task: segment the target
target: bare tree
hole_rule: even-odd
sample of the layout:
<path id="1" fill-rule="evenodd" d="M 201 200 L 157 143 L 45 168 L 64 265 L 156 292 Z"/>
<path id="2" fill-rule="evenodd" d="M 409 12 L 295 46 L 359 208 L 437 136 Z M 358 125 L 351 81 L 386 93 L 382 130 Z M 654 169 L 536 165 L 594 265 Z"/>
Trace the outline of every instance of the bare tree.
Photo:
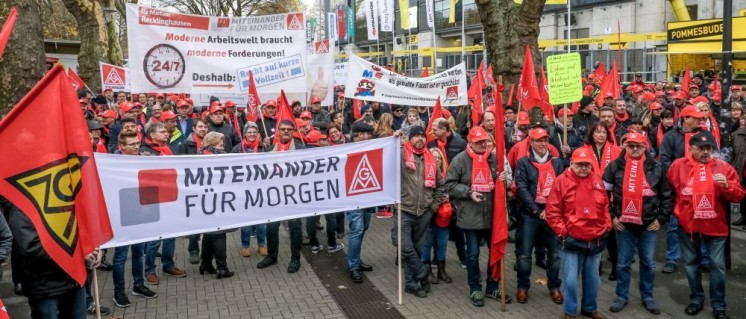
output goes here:
<path id="1" fill-rule="evenodd" d="M 43 76 L 45 72 L 45 58 L 40 7 L 37 0 L 2 0 L 0 4 L 0 26 L 4 23 L 12 7 L 18 8 L 17 19 L 3 55 L 0 59 L 0 118 L 9 112 Z"/>
<path id="2" fill-rule="evenodd" d="M 190 14 L 216 16 L 239 16 L 262 15 L 296 11 L 294 0 L 157 0 L 158 7 L 171 7 L 182 13 Z"/>
<path id="3" fill-rule="evenodd" d="M 539 24 L 546 0 L 524 0 L 521 4 L 517 4 L 512 0 L 476 0 L 476 2 L 484 30 L 485 42 L 493 69 L 493 75 L 495 79 L 502 75 L 507 87 L 519 80 L 522 69 L 526 45 L 530 46 L 535 65 L 538 65 L 540 56 L 538 49 Z"/>

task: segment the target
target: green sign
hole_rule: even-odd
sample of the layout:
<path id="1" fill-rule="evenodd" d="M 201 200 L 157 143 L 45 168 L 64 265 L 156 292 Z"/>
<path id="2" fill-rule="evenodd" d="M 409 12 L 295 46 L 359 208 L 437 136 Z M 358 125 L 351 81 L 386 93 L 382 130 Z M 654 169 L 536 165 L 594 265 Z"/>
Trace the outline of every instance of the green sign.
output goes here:
<path id="1" fill-rule="evenodd" d="M 551 104 L 556 105 L 576 102 L 581 100 L 583 91 L 582 80 L 582 74 L 581 61 L 579 53 L 570 53 L 566 54 L 554 55 L 547 57 L 547 70 L 549 98 Z"/>

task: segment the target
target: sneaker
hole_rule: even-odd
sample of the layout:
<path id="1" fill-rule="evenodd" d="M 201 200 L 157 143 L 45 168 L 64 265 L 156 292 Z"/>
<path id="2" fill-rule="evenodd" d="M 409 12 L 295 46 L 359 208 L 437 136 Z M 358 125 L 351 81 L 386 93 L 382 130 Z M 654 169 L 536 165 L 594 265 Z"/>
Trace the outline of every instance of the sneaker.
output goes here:
<path id="1" fill-rule="evenodd" d="M 471 292 L 470 297 L 471 301 L 474 306 L 480 307 L 484 306 L 484 295 L 480 290 L 476 290 Z"/>
<path id="2" fill-rule="evenodd" d="M 345 248 L 345 245 L 341 243 L 337 243 L 334 247 L 330 246 L 328 248 L 328 253 L 334 253 L 339 251 Z"/>
<path id="3" fill-rule="evenodd" d="M 268 250 L 266 246 L 260 246 L 259 248 L 259 252 L 258 252 L 260 256 L 267 256 L 268 252 Z"/>
<path id="4" fill-rule="evenodd" d="M 427 297 L 427 293 L 421 288 L 417 287 L 419 288 L 406 288 L 405 291 L 407 293 L 412 294 L 419 298 L 425 298 Z"/>
<path id="5" fill-rule="evenodd" d="M 487 298 L 494 299 L 500 301 L 502 300 L 502 297 L 499 289 L 495 289 L 495 290 L 486 293 L 485 295 Z M 509 295 L 505 295 L 505 300 L 506 304 L 508 304 L 512 302 L 512 297 Z"/>
<path id="6" fill-rule="evenodd" d="M 172 276 L 178 278 L 186 277 L 186 275 L 187 275 L 185 271 L 180 269 L 176 267 L 173 267 L 173 268 L 166 270 L 163 271 L 164 274 Z"/>
<path id="7" fill-rule="evenodd" d="M 132 294 L 138 296 L 144 297 L 144 298 L 149 299 L 156 298 L 158 294 L 154 292 L 147 287 L 146 286 L 142 286 L 138 287 L 136 285 L 133 289 Z"/>
<path id="8" fill-rule="evenodd" d="M 293 258 L 288 265 L 287 272 L 290 273 L 294 273 L 298 272 L 301 266 L 301 263 L 299 259 L 297 259 Z"/>
<path id="9" fill-rule="evenodd" d="M 643 301 L 643 305 L 647 311 L 651 313 L 652 314 L 657 315 L 661 313 L 661 311 L 659 307 L 657 305 L 654 300 L 650 299 L 650 300 Z"/>
<path id="10" fill-rule="evenodd" d="M 199 252 L 195 251 L 191 251 L 193 252 L 190 252 L 189 261 L 192 264 L 199 264 L 200 262 L 200 257 Z"/>
<path id="11" fill-rule="evenodd" d="M 146 282 L 152 285 L 158 285 L 159 283 L 159 277 L 154 273 L 150 274 L 147 274 L 145 277 Z"/>
<path id="12" fill-rule="evenodd" d="M 111 314 L 111 312 L 110 308 L 101 306 L 100 305 L 99 310 L 100 314 L 103 316 L 107 316 Z M 95 304 L 93 304 L 87 308 L 87 313 L 90 315 L 96 315 L 96 309 Z"/>
<path id="13" fill-rule="evenodd" d="M 277 260 L 274 258 L 266 256 L 266 257 L 256 265 L 257 269 L 261 269 L 277 264 Z"/>
<path id="14" fill-rule="evenodd" d="M 377 218 L 381 219 L 385 219 L 393 217 L 393 212 L 388 209 L 383 209 L 385 210 L 376 213 L 375 216 Z"/>
<path id="15" fill-rule="evenodd" d="M 323 246 L 319 245 L 313 245 L 311 248 L 311 252 L 314 254 L 316 254 L 320 252 L 323 248 Z"/>
<path id="16" fill-rule="evenodd" d="M 678 267 L 676 263 L 671 262 L 667 262 L 662 269 L 662 273 L 666 274 L 670 274 L 675 272 L 676 271 Z"/>
<path id="17" fill-rule="evenodd" d="M 114 302 L 117 307 L 124 308 L 131 306 L 131 304 L 128 298 L 127 297 L 126 293 L 122 292 L 118 292 L 114 294 L 113 300 Z"/>
<path id="18" fill-rule="evenodd" d="M 250 257 L 251 255 L 251 249 L 249 247 L 246 247 L 242 248 L 242 253 L 241 251 L 242 257 Z"/>
<path id="19" fill-rule="evenodd" d="M 459 263 L 462 269 L 466 269 L 467 268 L 466 261 L 463 259 L 459 258 Z"/>
<path id="20" fill-rule="evenodd" d="M 619 312 L 627 305 L 627 301 L 623 300 L 624 299 L 617 298 L 611 303 L 610 308 L 609 310 L 613 313 L 615 313 Z"/>

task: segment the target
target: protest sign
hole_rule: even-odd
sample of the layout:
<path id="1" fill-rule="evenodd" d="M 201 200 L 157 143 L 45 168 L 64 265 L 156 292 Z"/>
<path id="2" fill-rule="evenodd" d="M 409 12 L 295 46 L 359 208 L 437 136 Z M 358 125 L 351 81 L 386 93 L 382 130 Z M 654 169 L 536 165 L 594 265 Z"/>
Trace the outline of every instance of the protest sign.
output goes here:
<path id="1" fill-rule="evenodd" d="M 346 85 L 347 79 L 347 62 L 343 62 L 341 63 L 335 63 L 334 66 L 334 82 L 335 86 L 342 86 Z"/>
<path id="2" fill-rule="evenodd" d="M 412 78 L 401 75 L 369 62 L 355 55 L 351 55 L 347 66 L 349 70 L 345 90 L 345 98 L 393 104 L 421 106 L 433 106 L 440 96 L 442 106 L 467 105 L 466 71 L 464 62 L 445 71 L 426 78 Z"/>
<path id="3" fill-rule="evenodd" d="M 321 98 L 321 105 L 326 106 L 334 104 L 333 90 L 334 82 L 334 73 L 329 71 L 334 68 L 334 55 L 335 51 L 334 42 L 327 39 L 327 40 L 317 42 L 309 47 L 309 52 L 307 56 L 307 86 L 310 90 L 308 95 L 309 101 L 313 96 Z"/>
<path id="4" fill-rule="evenodd" d="M 96 153 L 97 169 L 101 179 L 106 181 L 102 186 L 114 236 L 104 247 L 113 247 L 154 240 L 229 229 L 258 224 L 396 203 L 400 201 L 400 140 L 393 137 L 331 147 L 272 153 L 179 156 L 156 157 L 152 156 L 128 156 Z"/>
<path id="5" fill-rule="evenodd" d="M 582 71 L 580 57 L 579 53 L 570 53 L 564 54 L 554 55 L 547 57 L 547 69 L 549 97 L 550 103 L 554 105 L 576 102 L 581 100 L 583 88 L 582 83 Z"/>
<path id="6" fill-rule="evenodd" d="M 305 26 L 303 13 L 291 13 L 262 16 L 232 17 L 217 17 L 189 15 L 131 4 L 127 4 L 128 47 L 131 76 L 131 90 L 137 92 L 239 93 L 248 91 L 249 70 L 252 70 L 259 93 L 276 93 L 283 89 L 290 92 L 306 92 L 305 76 L 306 72 L 304 64 L 306 60 Z"/>
<path id="7" fill-rule="evenodd" d="M 128 73 L 129 73 L 127 68 L 125 68 L 101 62 L 99 62 L 100 67 L 100 71 L 101 83 L 102 90 L 110 89 L 114 91 L 122 91 L 131 92 L 131 90 L 128 81 L 129 78 Z"/>

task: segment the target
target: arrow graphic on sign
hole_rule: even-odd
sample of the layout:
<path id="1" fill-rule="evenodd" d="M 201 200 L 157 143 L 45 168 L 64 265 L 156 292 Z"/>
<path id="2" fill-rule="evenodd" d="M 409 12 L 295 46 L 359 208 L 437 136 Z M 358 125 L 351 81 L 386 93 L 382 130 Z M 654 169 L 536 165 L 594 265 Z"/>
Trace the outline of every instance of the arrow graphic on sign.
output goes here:
<path id="1" fill-rule="evenodd" d="M 231 83 L 226 83 L 228 84 L 194 84 L 193 87 L 224 87 L 230 89 L 234 87 L 235 86 Z"/>

